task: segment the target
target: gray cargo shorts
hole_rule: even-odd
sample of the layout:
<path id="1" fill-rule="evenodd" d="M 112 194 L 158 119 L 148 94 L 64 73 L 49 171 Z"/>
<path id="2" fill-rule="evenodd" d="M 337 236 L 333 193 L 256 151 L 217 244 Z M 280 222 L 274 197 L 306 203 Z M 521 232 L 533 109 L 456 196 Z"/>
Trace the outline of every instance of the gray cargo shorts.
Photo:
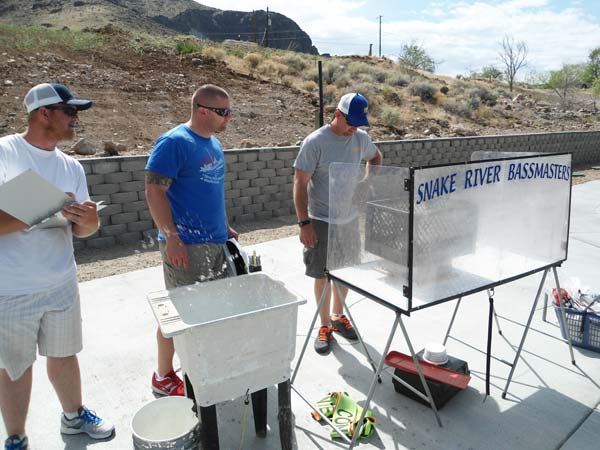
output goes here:
<path id="1" fill-rule="evenodd" d="M 185 244 L 188 251 L 189 261 L 187 268 L 172 265 L 168 260 L 166 254 L 166 245 L 164 241 L 159 241 L 159 247 L 163 262 L 163 269 L 165 285 L 167 289 L 172 289 L 177 287 L 191 285 L 199 282 L 210 281 L 222 278 L 229 276 L 229 270 L 224 251 L 223 244 L 208 243 L 204 244 Z"/>
<path id="2" fill-rule="evenodd" d="M 306 268 L 305 274 L 311 278 L 321 279 L 326 277 L 328 246 L 329 223 L 323 221 L 311 219 L 313 227 L 317 236 L 317 242 L 314 248 L 303 247 L 303 260 Z M 336 257 L 341 257 L 344 265 L 351 265 L 358 262 L 360 253 L 360 245 L 346 245 L 341 243 L 358 243 L 360 240 L 358 220 L 355 220 L 347 224 L 340 226 L 336 226 L 336 238 L 335 247 Z"/>

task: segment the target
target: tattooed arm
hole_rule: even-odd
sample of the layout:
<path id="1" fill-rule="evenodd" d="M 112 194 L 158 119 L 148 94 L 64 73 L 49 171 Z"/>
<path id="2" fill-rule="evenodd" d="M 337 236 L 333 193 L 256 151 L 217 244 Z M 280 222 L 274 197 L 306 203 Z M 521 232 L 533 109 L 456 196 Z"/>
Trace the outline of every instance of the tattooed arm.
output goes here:
<path id="1" fill-rule="evenodd" d="M 167 192 L 173 180 L 169 177 L 164 176 L 155 172 L 147 171 L 146 176 L 146 197 L 152 217 L 165 239 L 168 262 L 176 266 L 188 267 L 188 253 L 186 247 L 179 237 L 175 226 L 173 222 L 170 206 L 167 196 Z"/>

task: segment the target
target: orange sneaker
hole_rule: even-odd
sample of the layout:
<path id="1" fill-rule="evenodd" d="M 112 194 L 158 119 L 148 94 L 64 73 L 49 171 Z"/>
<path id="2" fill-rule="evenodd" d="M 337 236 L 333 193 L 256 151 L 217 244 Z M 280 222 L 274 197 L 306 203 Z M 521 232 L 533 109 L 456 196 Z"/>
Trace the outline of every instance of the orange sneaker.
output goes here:
<path id="1" fill-rule="evenodd" d="M 333 328 L 326 326 L 321 326 L 319 329 L 319 333 L 315 341 L 314 347 L 316 352 L 321 354 L 325 354 L 330 351 L 331 343 L 335 341 L 335 339 L 333 336 Z"/>
<path id="2" fill-rule="evenodd" d="M 336 320 L 332 320 L 332 329 L 340 334 L 344 337 L 349 340 L 357 340 L 358 337 L 353 327 L 348 318 L 344 314 Z"/>

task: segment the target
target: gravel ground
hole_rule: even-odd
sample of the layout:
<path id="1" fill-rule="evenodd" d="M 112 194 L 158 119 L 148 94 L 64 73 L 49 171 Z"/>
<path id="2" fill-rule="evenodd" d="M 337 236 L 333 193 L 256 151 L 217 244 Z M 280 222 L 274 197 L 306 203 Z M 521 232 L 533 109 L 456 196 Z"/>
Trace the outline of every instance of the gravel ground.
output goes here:
<path id="1" fill-rule="evenodd" d="M 149 267 L 160 265 L 161 259 L 156 242 L 141 242 L 138 245 L 120 246 L 107 249 L 85 249 L 75 253 L 78 266 L 78 278 L 80 282 L 115 275 Z M 274 218 L 267 221 L 252 222 L 234 225 L 240 236 L 239 242 L 243 245 L 250 245 L 291 236 L 299 234 L 295 215 L 278 218 Z M 574 173 L 584 173 L 584 176 L 573 176 L 573 185 L 600 179 L 600 170 L 593 170 L 590 165 L 575 166 Z"/>
<path id="2" fill-rule="evenodd" d="M 137 245 L 117 246 L 106 249 L 84 249 L 76 252 L 75 255 L 78 267 L 78 278 L 80 282 L 124 273 L 162 264 L 157 242 L 141 242 Z M 239 241 L 241 245 L 245 246 L 296 235 L 298 234 L 297 220 L 295 216 L 273 218 L 268 221 L 260 221 L 233 225 L 239 235 Z"/>

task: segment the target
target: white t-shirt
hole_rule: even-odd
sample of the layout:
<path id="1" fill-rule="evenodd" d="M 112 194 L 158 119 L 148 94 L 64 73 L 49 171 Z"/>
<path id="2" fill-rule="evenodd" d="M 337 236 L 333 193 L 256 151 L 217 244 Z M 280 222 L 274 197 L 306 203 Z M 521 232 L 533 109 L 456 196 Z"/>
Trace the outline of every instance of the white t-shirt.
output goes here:
<path id="1" fill-rule="evenodd" d="M 27 294 L 47 290 L 66 282 L 76 276 L 76 267 L 73 253 L 72 232 L 70 225 L 53 228 L 36 227 L 29 231 L 15 232 L 0 236 L 0 296 Z M 32 170 L 64 192 L 73 192 L 78 203 L 89 199 L 87 185 L 83 168 L 78 161 L 56 149 L 49 151 L 39 149 L 29 144 L 21 135 L 16 134 L 0 138 L 0 186 L 28 169 Z M 28 198 L 23 198 L 22 202 L 27 202 Z"/>

